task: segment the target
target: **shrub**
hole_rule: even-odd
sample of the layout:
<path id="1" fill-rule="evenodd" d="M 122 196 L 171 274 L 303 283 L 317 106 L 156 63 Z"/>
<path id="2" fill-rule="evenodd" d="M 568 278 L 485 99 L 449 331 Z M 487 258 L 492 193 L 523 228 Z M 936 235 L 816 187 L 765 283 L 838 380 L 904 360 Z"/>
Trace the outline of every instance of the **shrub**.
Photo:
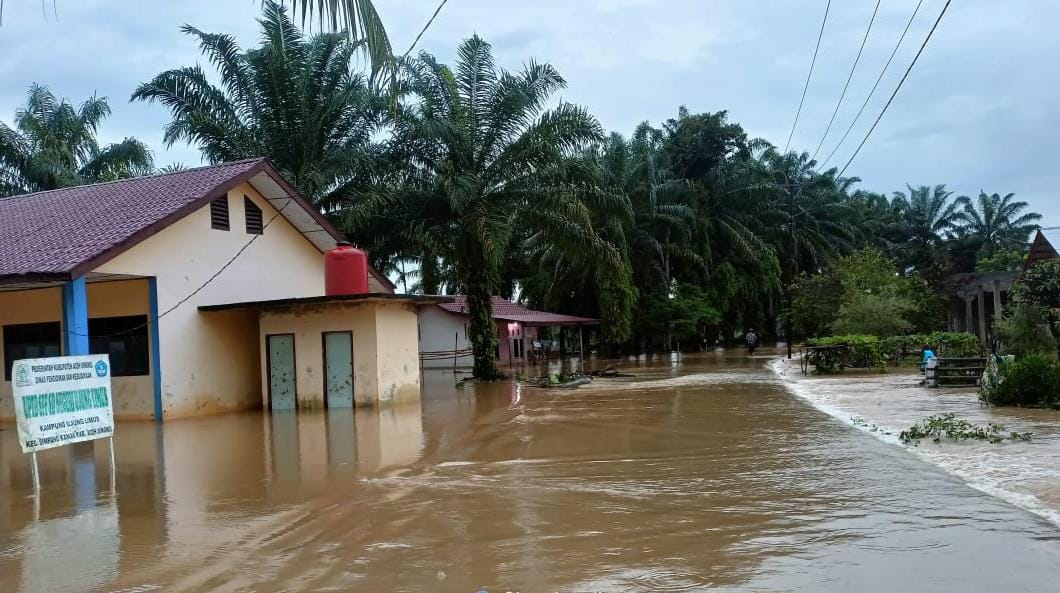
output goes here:
<path id="1" fill-rule="evenodd" d="M 1027 303 L 1013 303 L 1003 315 L 994 321 L 995 334 L 999 337 L 1003 353 L 1021 357 L 1025 355 L 1051 353 L 1056 351 L 1056 342 L 1050 334 L 1044 322 L 1048 316 L 1039 305 Z"/>
<path id="2" fill-rule="evenodd" d="M 935 332 L 930 334 L 917 334 L 893 337 L 881 340 L 881 350 L 885 356 L 893 358 L 897 362 L 903 358 L 914 354 L 918 361 L 921 348 L 927 346 L 936 352 L 937 356 L 960 357 L 970 357 L 982 354 L 980 341 L 974 334 L 959 332 Z"/>
<path id="3" fill-rule="evenodd" d="M 1038 354 L 1023 357 L 1013 362 L 1002 365 L 999 369 L 999 381 L 988 389 L 982 391 L 981 398 L 987 403 L 998 406 L 1041 407 L 1060 409 L 1060 366 L 1051 356 Z"/>
<path id="4" fill-rule="evenodd" d="M 834 336 L 815 339 L 807 342 L 808 346 L 830 347 L 839 346 L 843 349 L 815 351 L 810 356 L 809 362 L 814 365 L 817 373 L 822 374 L 832 374 L 840 371 L 844 368 L 878 368 L 883 367 L 886 359 L 880 346 L 880 341 L 876 336 L 858 335 L 849 335 L 845 336 Z"/>

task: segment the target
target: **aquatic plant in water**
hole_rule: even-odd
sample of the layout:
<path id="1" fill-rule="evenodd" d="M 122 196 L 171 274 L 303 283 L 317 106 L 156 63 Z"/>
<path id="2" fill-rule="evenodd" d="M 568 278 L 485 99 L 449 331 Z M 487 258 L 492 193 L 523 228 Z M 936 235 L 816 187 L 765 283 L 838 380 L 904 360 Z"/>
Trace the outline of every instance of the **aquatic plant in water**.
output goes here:
<path id="1" fill-rule="evenodd" d="M 1006 440 L 1030 441 L 1032 436 L 1029 432 L 1010 432 L 1006 435 L 1005 425 L 990 423 L 983 427 L 955 417 L 953 413 L 934 415 L 924 419 L 899 434 L 899 439 L 904 443 L 918 445 L 922 439 L 930 438 L 935 443 L 940 443 L 943 438 L 954 440 L 976 439 L 998 444 Z"/>

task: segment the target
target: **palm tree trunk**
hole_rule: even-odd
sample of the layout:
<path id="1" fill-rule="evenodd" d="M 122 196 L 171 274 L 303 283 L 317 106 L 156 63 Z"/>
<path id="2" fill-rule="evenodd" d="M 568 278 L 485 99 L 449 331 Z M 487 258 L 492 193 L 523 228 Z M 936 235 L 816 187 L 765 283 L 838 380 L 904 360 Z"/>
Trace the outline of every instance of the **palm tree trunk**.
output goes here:
<path id="1" fill-rule="evenodd" d="M 429 249 L 425 249 L 421 255 L 420 264 L 420 272 L 422 289 L 423 293 L 429 295 L 440 294 L 439 290 L 440 278 L 438 262 L 437 256 Z"/>
<path id="2" fill-rule="evenodd" d="M 492 292 L 488 281 L 482 278 L 477 278 L 468 284 L 467 289 L 468 314 L 470 319 L 469 334 L 472 344 L 474 362 L 473 367 L 473 375 L 476 379 L 491 380 L 503 378 L 503 374 L 498 371 L 495 361 L 495 353 L 498 343 L 497 328 L 492 316 L 491 296 Z"/>

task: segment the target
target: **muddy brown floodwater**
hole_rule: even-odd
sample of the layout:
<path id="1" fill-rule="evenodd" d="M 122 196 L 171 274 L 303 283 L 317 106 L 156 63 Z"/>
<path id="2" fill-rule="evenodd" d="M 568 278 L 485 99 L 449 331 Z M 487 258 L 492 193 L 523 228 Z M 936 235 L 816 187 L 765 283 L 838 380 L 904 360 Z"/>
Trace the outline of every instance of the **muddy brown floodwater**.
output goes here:
<path id="1" fill-rule="evenodd" d="M 790 392 L 761 359 L 712 355 L 677 362 L 626 363 L 637 378 L 603 381 L 570 393 L 521 389 L 508 382 L 455 390 L 451 374 L 428 372 L 423 406 L 352 413 L 240 414 L 155 424 L 123 423 L 116 428 L 117 470 L 112 490 L 105 445 L 72 447 L 41 454 L 43 494 L 35 505 L 28 461 L 19 453 L 13 425 L 0 429 L 0 592 L 197 592 L 410 591 L 474 592 L 681 591 L 1055 591 L 1060 573 L 1060 531 L 1053 523 L 974 488 L 918 456 L 829 416 Z"/>

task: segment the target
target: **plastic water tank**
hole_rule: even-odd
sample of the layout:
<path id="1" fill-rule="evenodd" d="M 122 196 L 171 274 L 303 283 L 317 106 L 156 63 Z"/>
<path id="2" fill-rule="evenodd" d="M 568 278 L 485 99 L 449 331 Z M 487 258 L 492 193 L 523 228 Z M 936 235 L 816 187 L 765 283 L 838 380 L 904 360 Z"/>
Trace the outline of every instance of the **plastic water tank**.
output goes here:
<path id="1" fill-rule="evenodd" d="M 339 242 L 335 247 L 325 253 L 325 295 L 330 296 L 369 293 L 368 279 L 368 264 L 366 252 L 353 246 L 347 242 Z"/>

